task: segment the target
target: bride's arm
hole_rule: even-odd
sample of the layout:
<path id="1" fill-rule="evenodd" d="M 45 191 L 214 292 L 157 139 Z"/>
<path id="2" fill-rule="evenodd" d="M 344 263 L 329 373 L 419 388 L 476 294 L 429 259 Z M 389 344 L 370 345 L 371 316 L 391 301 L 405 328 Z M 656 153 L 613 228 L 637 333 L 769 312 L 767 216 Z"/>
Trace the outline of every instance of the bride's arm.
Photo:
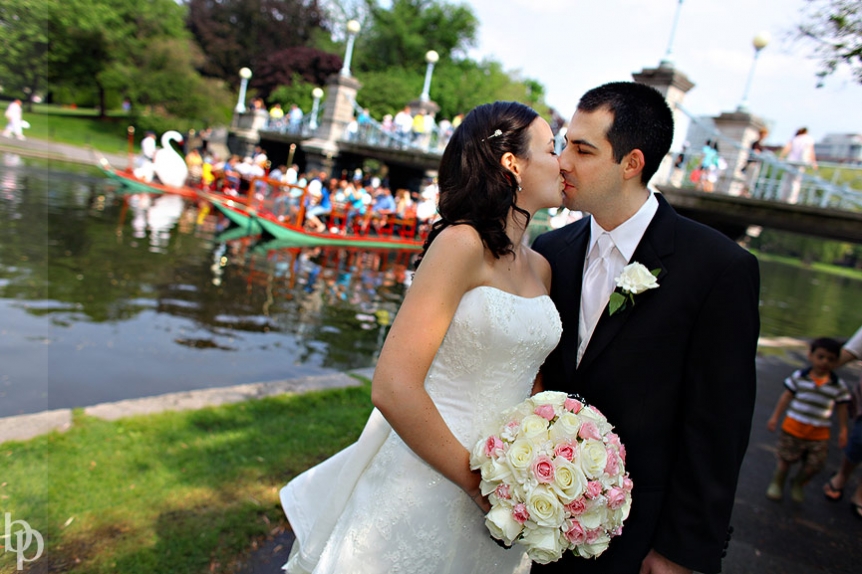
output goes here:
<path id="1" fill-rule="evenodd" d="M 535 251 L 531 250 L 531 257 L 532 267 L 544 285 L 546 294 L 550 294 L 552 278 L 552 271 L 549 263 L 542 255 Z M 531 395 L 538 394 L 544 390 L 542 370 L 540 370 L 537 374 L 532 387 Z"/>
<path id="2" fill-rule="evenodd" d="M 418 455 L 444 476 L 459 486 L 488 511 L 488 506 L 479 493 L 480 476 L 469 469 L 470 453 L 457 439 L 446 424 L 424 387 L 424 380 L 464 293 L 483 282 L 487 267 L 484 248 L 477 232 L 471 227 L 461 225 L 445 229 L 434 241 L 421 262 L 385 342 L 375 369 L 372 385 L 372 401 L 408 446 Z"/>

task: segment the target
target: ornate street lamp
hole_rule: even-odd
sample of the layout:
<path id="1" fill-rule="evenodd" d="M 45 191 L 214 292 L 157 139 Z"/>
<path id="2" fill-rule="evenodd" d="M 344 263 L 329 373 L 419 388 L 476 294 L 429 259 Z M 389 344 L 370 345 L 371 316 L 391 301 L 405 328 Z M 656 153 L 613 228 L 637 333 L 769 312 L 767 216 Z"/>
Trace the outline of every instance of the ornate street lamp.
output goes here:
<path id="1" fill-rule="evenodd" d="M 430 100 L 429 90 L 434 66 L 439 60 L 439 55 L 435 50 L 430 50 L 426 53 L 425 57 L 427 64 L 426 72 L 422 94 L 420 96 L 420 101 L 427 102 Z"/>
<path id="2" fill-rule="evenodd" d="M 354 43 L 356 35 L 360 32 L 360 25 L 358 21 L 354 20 L 347 21 L 347 31 L 348 35 L 346 52 L 344 62 L 340 74 L 343 77 L 351 77 L 350 67 Z"/>
<path id="3" fill-rule="evenodd" d="M 320 100 L 324 93 L 322 89 L 316 86 L 312 91 L 313 103 L 310 120 L 309 121 L 309 129 L 314 132 L 318 127 L 317 119 Z"/>
<path id="4" fill-rule="evenodd" d="M 679 0 L 679 2 L 675 14 L 670 36 L 668 47 L 665 56 L 660 62 L 659 66 L 661 67 L 668 68 L 673 67 L 673 61 L 672 50 L 677 26 L 682 6 L 684 0 Z"/>
<path id="5" fill-rule="evenodd" d="M 234 110 L 238 113 L 246 113 L 245 99 L 248 81 L 252 76 L 251 69 L 244 67 L 239 70 L 239 74 L 241 78 L 241 84 L 237 104 Z"/>
<path id="6" fill-rule="evenodd" d="M 770 40 L 771 39 L 769 33 L 765 31 L 761 31 L 754 38 L 752 42 L 755 52 L 753 62 L 749 74 L 742 100 L 737 109 L 740 112 L 748 112 L 748 97 L 758 57 L 761 50 L 766 47 Z"/>

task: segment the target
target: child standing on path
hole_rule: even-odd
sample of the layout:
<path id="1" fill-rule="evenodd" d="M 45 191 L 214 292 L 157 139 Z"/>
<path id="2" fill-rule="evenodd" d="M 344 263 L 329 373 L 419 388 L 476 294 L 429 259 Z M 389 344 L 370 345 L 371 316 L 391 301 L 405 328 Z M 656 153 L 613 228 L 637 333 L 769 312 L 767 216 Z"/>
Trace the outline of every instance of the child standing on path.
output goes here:
<path id="1" fill-rule="evenodd" d="M 824 494 L 828 500 L 836 502 L 841 500 L 845 486 L 853 471 L 862 461 L 862 378 L 851 389 L 853 400 L 851 415 L 854 422 L 839 471 L 824 484 Z M 842 349 L 838 363 L 838 367 L 854 360 L 862 359 L 862 327 L 860 327 Z M 862 519 L 862 481 L 859 481 L 857 488 L 851 499 L 851 509 L 856 517 Z"/>
<path id="2" fill-rule="evenodd" d="M 791 498 L 796 502 L 802 502 L 804 497 L 804 486 L 819 472 L 824 468 L 828 451 L 832 412 L 837 409 L 840 430 L 838 440 L 839 447 L 844 448 L 847 442 L 847 405 L 851 399 L 847 385 L 832 372 L 838 363 L 841 346 L 835 339 L 819 338 L 811 343 L 808 355 L 809 367 L 795 372 L 785 380 L 785 390 L 779 399 L 774 411 L 767 424 L 767 428 L 774 432 L 782 413 L 787 412 L 782 424 L 777 446 L 777 464 L 773 478 L 765 494 L 770 500 L 780 501 L 783 496 L 784 485 L 790 465 L 800 460 L 802 466 L 791 482 Z"/>

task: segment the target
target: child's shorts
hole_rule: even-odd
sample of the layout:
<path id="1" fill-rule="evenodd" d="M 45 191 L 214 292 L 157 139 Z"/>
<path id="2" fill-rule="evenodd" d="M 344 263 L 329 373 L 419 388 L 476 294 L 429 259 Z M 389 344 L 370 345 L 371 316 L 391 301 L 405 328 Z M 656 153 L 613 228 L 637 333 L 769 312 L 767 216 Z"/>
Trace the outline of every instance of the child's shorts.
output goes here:
<path id="1" fill-rule="evenodd" d="M 806 440 L 800 439 L 782 431 L 778 439 L 777 452 L 777 457 L 788 463 L 793 463 L 801 460 L 803 464 L 803 469 L 808 475 L 813 475 L 822 470 L 825 466 L 828 453 L 828 440 Z"/>
<path id="2" fill-rule="evenodd" d="M 862 416 L 856 418 L 850 430 L 847 446 L 845 447 L 844 454 L 848 460 L 855 464 L 862 462 Z"/>

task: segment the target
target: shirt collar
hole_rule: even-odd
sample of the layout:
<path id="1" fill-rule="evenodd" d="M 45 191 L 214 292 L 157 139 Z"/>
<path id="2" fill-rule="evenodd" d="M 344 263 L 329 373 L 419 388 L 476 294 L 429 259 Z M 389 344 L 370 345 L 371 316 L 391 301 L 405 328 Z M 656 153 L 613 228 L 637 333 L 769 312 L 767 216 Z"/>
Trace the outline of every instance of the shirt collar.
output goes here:
<path id="1" fill-rule="evenodd" d="M 634 215 L 611 231 L 607 232 L 596 222 L 595 218 L 591 217 L 591 233 L 590 242 L 587 253 L 591 253 L 599 236 L 605 232 L 609 233 L 614 244 L 626 261 L 630 261 L 647 228 L 655 215 L 659 205 L 654 193 L 650 191 L 649 195 L 644 203 Z"/>

